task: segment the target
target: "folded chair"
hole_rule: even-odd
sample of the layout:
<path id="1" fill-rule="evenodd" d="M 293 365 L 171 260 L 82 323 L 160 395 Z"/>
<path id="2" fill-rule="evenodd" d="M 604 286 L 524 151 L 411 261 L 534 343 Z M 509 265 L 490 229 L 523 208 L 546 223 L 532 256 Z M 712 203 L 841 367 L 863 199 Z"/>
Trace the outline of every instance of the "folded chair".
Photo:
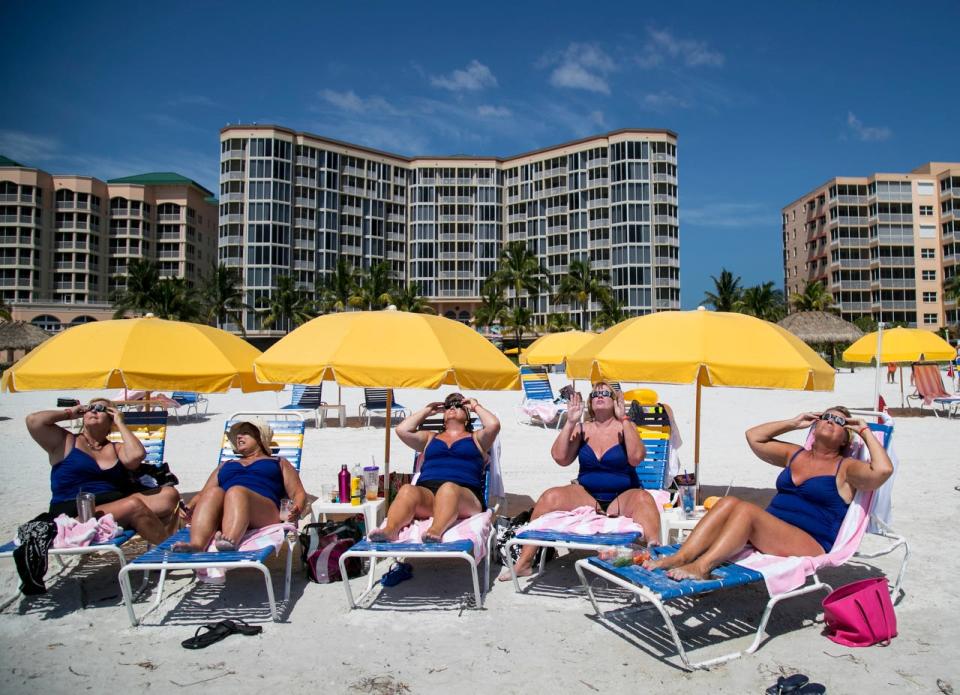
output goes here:
<path id="1" fill-rule="evenodd" d="M 761 554 L 749 549 L 742 552 L 733 563 L 728 562 L 714 569 L 710 580 L 672 580 L 661 570 L 648 570 L 640 566 L 617 567 L 596 557 L 579 560 L 574 567 L 600 620 L 610 618 L 600 610 L 588 573 L 627 590 L 655 607 L 662 617 L 684 666 L 689 669 L 707 668 L 754 652 L 760 645 L 766 625 L 774 608 L 780 601 L 818 591 L 830 592 L 833 588 L 819 578 L 818 571 L 824 567 L 839 566 L 853 557 L 873 558 L 903 547 L 904 555 L 897 578 L 890 591 L 898 595 L 910 551 L 904 538 L 893 533 L 881 518 L 884 497 L 888 497 L 895 473 L 879 491 L 859 491 L 848 510 L 832 552 L 816 557 L 779 557 Z M 666 603 L 718 590 L 762 581 L 766 582 L 769 598 L 751 645 L 745 650 L 693 663 L 682 642 Z M 888 451 L 896 467 L 897 461 L 890 447 L 895 422 L 888 415 L 867 411 L 853 411 L 856 415 L 880 418 L 880 424 L 869 424 L 870 428 Z M 857 554 L 862 537 L 868 531 L 892 542 L 880 552 Z M 679 545 L 656 548 L 656 553 L 669 554 L 678 551 Z"/>
<path id="2" fill-rule="evenodd" d="M 371 426 L 371 417 L 375 416 L 385 418 L 387 413 L 387 389 L 373 388 L 364 388 L 364 400 L 358 409 L 358 416 L 362 418 L 366 415 L 366 425 Z M 408 409 L 404 406 L 394 401 L 391 405 L 391 419 L 401 419 L 407 417 L 409 413 Z"/>
<path id="3" fill-rule="evenodd" d="M 925 406 L 932 406 L 933 411 L 938 418 L 942 415 L 951 417 L 957 414 L 960 409 L 960 394 L 951 394 L 946 391 L 938 365 L 931 363 L 913 363 L 912 368 L 914 383 L 916 392 L 906 397 L 908 401 L 920 401 L 921 410 Z"/>
<path id="4" fill-rule="evenodd" d="M 490 515 L 490 525 L 484 542 L 482 582 L 478 576 L 478 556 L 482 554 L 470 539 L 461 539 L 437 543 L 425 543 L 396 541 L 392 542 L 372 542 L 365 539 L 354 545 L 339 557 L 339 565 L 349 605 L 355 609 L 374 589 L 376 564 L 378 560 L 414 556 L 420 558 L 439 558 L 465 561 L 470 567 L 476 608 L 481 609 L 483 598 L 489 587 L 490 563 L 495 537 L 493 522 L 504 495 L 499 463 L 500 451 L 500 440 L 498 436 L 491 448 L 485 481 L 484 492 L 487 510 L 470 518 L 474 523 L 469 524 L 472 530 L 484 515 Z M 369 559 L 369 569 L 367 573 L 367 587 L 355 600 L 348 577 L 346 563 L 350 557 Z"/>
<path id="5" fill-rule="evenodd" d="M 164 463 L 165 438 L 167 429 L 167 414 L 164 410 L 150 412 L 129 412 L 124 414 L 124 421 L 130 430 L 143 444 L 146 450 L 145 465 L 159 466 Z M 126 566 L 126 557 L 122 547 L 136 535 L 134 529 L 126 529 L 117 537 L 106 543 L 70 548 L 50 548 L 47 555 L 56 557 L 61 567 L 65 566 L 61 557 L 71 555 L 106 554 L 115 556 L 121 567 Z M 0 558 L 12 558 L 16 544 L 12 541 L 0 546 Z M 110 441 L 117 442 L 122 441 L 119 432 L 112 432 L 109 436 Z"/>
<path id="6" fill-rule="evenodd" d="M 289 601 L 293 551 L 297 539 L 294 533 L 287 534 L 283 542 L 254 550 L 222 552 L 174 553 L 169 550 L 176 542 L 189 542 L 189 527 L 179 531 L 158 546 L 121 568 L 119 576 L 123 597 L 132 626 L 138 625 L 140 620 L 135 614 L 129 572 L 160 570 L 160 576 L 155 601 L 147 612 L 154 610 L 161 603 L 166 575 L 169 571 L 191 571 L 215 569 L 226 570 L 243 568 L 258 569 L 263 575 L 271 616 L 275 622 L 279 619 L 270 572 L 265 563 L 270 556 L 278 553 L 281 545 L 287 545 L 283 602 Z M 227 436 L 230 426 L 235 422 L 252 416 L 267 420 L 274 432 L 274 438 L 271 444 L 271 454 L 285 458 L 299 471 L 301 466 L 304 429 L 303 415 L 295 412 L 249 411 L 231 415 L 225 424 L 218 457 L 218 465 L 236 457 Z"/>
<path id="7" fill-rule="evenodd" d="M 526 415 L 528 425 L 538 421 L 545 429 L 548 422 L 555 421 L 555 427 L 559 428 L 562 419 L 566 412 L 567 405 L 555 397 L 549 379 L 548 373 L 544 367 L 527 365 L 521 365 L 520 374 L 524 395 L 519 407 L 520 412 Z"/>
<path id="8" fill-rule="evenodd" d="M 171 395 L 171 399 L 177 403 L 174 410 L 179 425 L 180 419 L 180 412 L 181 408 L 185 410 L 185 416 L 189 417 L 192 410 L 198 421 L 200 417 L 199 407 L 203 405 L 204 415 L 206 415 L 209 405 L 208 399 L 204 396 L 195 392 L 176 391 Z"/>
<path id="9" fill-rule="evenodd" d="M 315 420 L 315 424 L 319 426 L 321 416 L 319 410 L 320 406 L 326 405 L 322 398 L 322 385 L 313 386 L 297 385 L 293 385 L 292 390 L 290 403 L 282 407 L 282 410 L 287 410 L 302 411 L 306 413 L 313 413 Z"/>

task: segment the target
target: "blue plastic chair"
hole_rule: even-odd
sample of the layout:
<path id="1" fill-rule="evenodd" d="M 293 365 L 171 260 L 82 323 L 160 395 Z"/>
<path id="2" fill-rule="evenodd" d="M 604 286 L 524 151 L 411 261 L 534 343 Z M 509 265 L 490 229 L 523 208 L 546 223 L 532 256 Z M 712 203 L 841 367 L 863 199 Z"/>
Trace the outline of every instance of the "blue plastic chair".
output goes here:
<path id="1" fill-rule="evenodd" d="M 180 412 L 181 408 L 185 409 L 185 416 L 189 417 L 192 410 L 198 421 L 200 417 L 199 407 L 203 405 L 203 414 L 206 415 L 209 405 L 208 398 L 195 392 L 174 391 L 171 397 L 178 405 L 173 409 L 179 425 L 180 419 Z"/>
<path id="2" fill-rule="evenodd" d="M 374 416 L 385 418 L 387 413 L 387 389 L 373 388 L 364 388 L 364 402 L 358 407 L 358 416 L 362 418 L 366 415 L 366 422 L 367 426 L 371 426 L 371 418 Z M 401 419 L 407 417 L 409 413 L 408 409 L 394 400 L 391 405 L 391 418 Z"/>

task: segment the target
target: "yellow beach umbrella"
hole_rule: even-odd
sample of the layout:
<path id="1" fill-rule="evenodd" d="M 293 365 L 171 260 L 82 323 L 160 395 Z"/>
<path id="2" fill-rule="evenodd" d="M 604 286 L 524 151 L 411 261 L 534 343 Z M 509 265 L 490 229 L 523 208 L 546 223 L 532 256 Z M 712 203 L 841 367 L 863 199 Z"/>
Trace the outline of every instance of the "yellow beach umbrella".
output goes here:
<path id="1" fill-rule="evenodd" d="M 527 364 L 536 365 L 562 364 L 566 361 L 567 357 L 575 352 L 597 337 L 595 333 L 572 330 L 564 332 L 549 333 L 535 340 L 524 352 L 524 357 Z"/>
<path id="2" fill-rule="evenodd" d="M 509 356 L 516 356 L 525 354 L 526 351 L 520 348 L 514 347 L 503 350 L 503 354 Z"/>
<path id="3" fill-rule="evenodd" d="M 25 356 L 4 373 L 1 387 L 6 391 L 125 388 L 139 390 L 175 389 L 202 392 L 222 392 L 234 387 L 247 391 L 279 390 L 282 386 L 259 383 L 253 375 L 253 360 L 262 353 L 243 339 L 219 329 L 205 325 L 146 317 L 142 318 L 90 322 L 67 329 L 46 341 Z"/>
<path id="4" fill-rule="evenodd" d="M 772 323 L 743 314 L 701 310 L 694 311 L 662 312 L 626 320 L 607 330 L 567 359 L 567 374 L 572 378 L 605 379 L 642 382 L 677 383 L 696 383 L 695 468 L 699 472 L 701 386 L 714 386 L 831 391 L 834 385 L 834 369 L 801 340 L 788 331 Z"/>
<path id="5" fill-rule="evenodd" d="M 463 389 L 496 390 L 518 389 L 520 385 L 518 370 L 493 344 L 468 326 L 452 320 L 432 315 L 387 310 L 337 313 L 318 317 L 292 331 L 253 362 L 257 379 L 268 382 L 316 385 L 325 380 L 333 380 L 342 386 L 434 389 L 444 384 L 457 385 Z M 385 456 L 385 476 L 389 475 L 390 414 L 393 394 L 388 389 Z"/>

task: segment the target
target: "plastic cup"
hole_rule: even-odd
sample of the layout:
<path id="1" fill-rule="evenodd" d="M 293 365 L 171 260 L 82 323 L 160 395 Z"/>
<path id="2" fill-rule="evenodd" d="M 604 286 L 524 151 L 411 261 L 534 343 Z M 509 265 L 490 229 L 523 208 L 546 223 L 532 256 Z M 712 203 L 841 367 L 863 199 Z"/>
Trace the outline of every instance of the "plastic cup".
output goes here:
<path id="1" fill-rule="evenodd" d="M 76 499 L 77 515 L 78 522 L 84 523 L 95 517 L 95 494 L 87 492 L 79 492 Z"/>
<path id="2" fill-rule="evenodd" d="M 695 493 L 696 487 L 693 485 L 679 485 L 681 506 L 685 517 L 690 518 L 693 516 L 695 508 Z"/>
<path id="3" fill-rule="evenodd" d="M 369 466 L 363 468 L 363 476 L 366 493 L 366 501 L 377 501 L 379 493 L 379 466 Z"/>
<path id="4" fill-rule="evenodd" d="M 286 522 L 290 521 L 290 516 L 294 506 L 293 500 L 288 498 L 283 498 L 280 502 L 280 506 L 279 517 L 281 522 Z"/>

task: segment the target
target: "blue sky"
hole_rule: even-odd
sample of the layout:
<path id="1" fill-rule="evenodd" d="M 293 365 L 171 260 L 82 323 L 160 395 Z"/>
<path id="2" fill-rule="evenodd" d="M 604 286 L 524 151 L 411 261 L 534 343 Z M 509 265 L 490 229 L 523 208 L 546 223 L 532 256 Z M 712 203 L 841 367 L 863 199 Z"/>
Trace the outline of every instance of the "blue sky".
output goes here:
<path id="1" fill-rule="evenodd" d="M 768 280 L 781 284 L 779 209 L 829 177 L 911 169 L 927 161 L 960 161 L 960 91 L 958 85 L 960 2 L 799 3 L 788 9 L 777 3 L 679 3 L 665 12 L 646 3 L 473 3 L 458 9 L 447 3 L 163 3 L 1 3 L 0 16 L 6 38 L 0 45 L 0 73 L 6 98 L 0 113 L 0 153 L 55 173 L 83 173 L 105 178 L 172 169 L 217 190 L 218 129 L 230 122 L 270 122 L 406 154 L 512 154 L 622 127 L 670 128 L 679 134 L 682 304 L 694 308 L 723 266 L 742 276 L 746 285 Z"/>

